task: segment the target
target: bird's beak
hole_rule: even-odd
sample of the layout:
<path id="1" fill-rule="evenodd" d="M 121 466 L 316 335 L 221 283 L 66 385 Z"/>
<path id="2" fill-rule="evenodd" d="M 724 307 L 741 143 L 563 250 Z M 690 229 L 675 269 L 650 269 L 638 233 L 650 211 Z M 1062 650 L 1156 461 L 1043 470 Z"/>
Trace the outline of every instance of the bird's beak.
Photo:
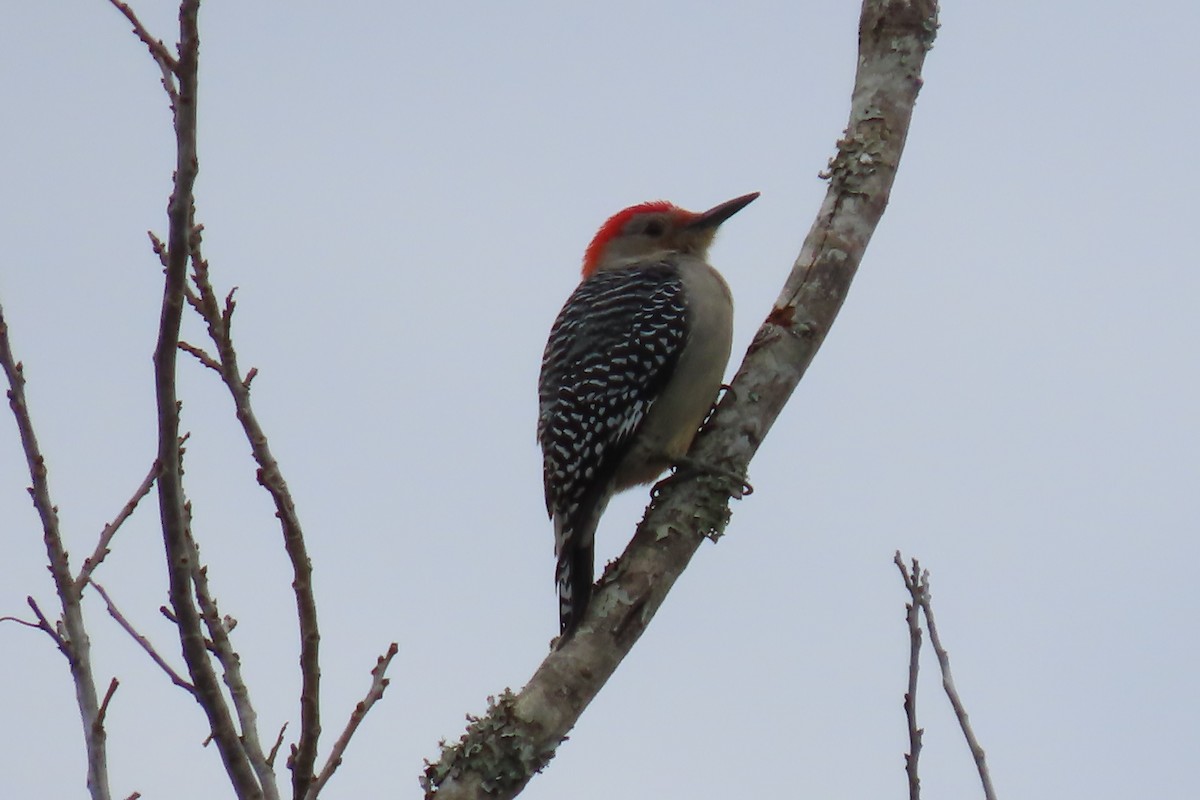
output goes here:
<path id="1" fill-rule="evenodd" d="M 736 213 L 745 207 L 759 196 L 760 192 L 754 192 L 729 200 L 695 216 L 695 218 L 688 223 L 686 227 L 692 229 L 714 229 Z"/>

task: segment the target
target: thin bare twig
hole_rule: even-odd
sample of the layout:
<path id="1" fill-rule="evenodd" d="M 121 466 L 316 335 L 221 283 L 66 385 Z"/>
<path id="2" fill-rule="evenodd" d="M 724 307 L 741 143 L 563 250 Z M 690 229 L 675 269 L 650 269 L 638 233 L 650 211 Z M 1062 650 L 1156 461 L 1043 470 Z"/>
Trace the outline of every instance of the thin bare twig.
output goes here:
<path id="1" fill-rule="evenodd" d="M 106 715 L 109 704 L 119 685 L 118 679 L 114 676 L 110 681 L 110 683 L 102 701 L 99 709 L 95 725 L 102 726 Z"/>
<path id="2" fill-rule="evenodd" d="M 126 17 L 133 26 L 133 30 L 141 41 L 146 44 L 155 60 L 163 65 L 172 72 L 178 69 L 179 63 L 166 46 L 163 41 L 152 36 L 127 4 L 118 0 L 111 0 L 112 4 Z"/>
<path id="3" fill-rule="evenodd" d="M 170 52 L 162 41 L 152 36 L 127 4 L 118 0 L 110 0 L 113 6 L 121 12 L 133 26 L 133 31 L 148 48 L 153 58 L 160 67 L 162 74 L 162 84 L 174 107 L 178 100 L 178 90 L 175 79 L 180 66 L 179 62 Z"/>
<path id="4" fill-rule="evenodd" d="M 933 614 L 928 571 L 924 571 L 920 576 L 921 590 L 919 603 L 926 620 L 931 641 L 940 666 L 943 687 L 950 701 L 961 729 L 973 756 L 985 795 L 986 800 L 997 800 L 991 780 L 984 752 L 969 721 L 968 715 L 955 686 L 951 672 L 948 653 L 942 645 Z M 913 564 L 914 578 L 919 566 L 915 558 Z"/>
<path id="5" fill-rule="evenodd" d="M 43 629 L 41 622 L 32 622 L 13 616 L 0 616 L 0 622 L 12 622 L 24 626 L 39 630 Z"/>
<path id="6" fill-rule="evenodd" d="M 322 789 L 342 762 L 345 751 L 356 730 L 371 708 L 382 696 L 390 681 L 385 676 L 387 669 L 398 651 L 398 645 L 393 642 L 384 655 L 378 658 L 377 663 L 371 671 L 372 680 L 371 685 L 364 699 L 356 705 L 345 728 L 334 744 L 327 760 L 320 773 L 309 786 L 305 800 L 315 800 Z"/>
<path id="7" fill-rule="evenodd" d="M 211 650 L 222 667 L 224 681 L 228 686 L 241 731 L 241 738 L 246 755 L 257 777 L 265 800 L 280 800 L 273 769 L 263 753 L 257 730 L 257 716 L 240 669 L 241 659 L 234 649 L 228 634 L 233 627 L 222 618 L 209 586 L 206 568 L 201 563 L 198 547 L 191 533 L 190 504 L 185 506 L 188 542 L 191 549 L 191 560 L 195 567 L 193 579 L 197 601 L 211 641 Z"/>
<path id="8" fill-rule="evenodd" d="M 90 557 L 86 558 L 74 585 L 76 593 L 81 593 L 94 571 L 109 553 L 109 546 L 118 529 L 132 514 L 141 500 L 148 494 L 153 485 L 159 470 L 159 464 L 156 459 L 144 480 L 113 520 L 104 527 L 96 547 Z"/>
<path id="9" fill-rule="evenodd" d="M 281 727 L 276 740 L 273 745 L 267 757 L 267 765 L 273 768 L 275 760 L 284 740 L 285 733 L 289 724 L 285 721 Z"/>
<path id="10" fill-rule="evenodd" d="M 920 800 L 919 758 L 922 746 L 923 730 L 917 726 L 916 702 L 918 685 L 919 655 L 922 642 L 922 631 L 919 624 L 920 607 L 919 598 L 923 591 L 919 576 L 919 569 L 915 558 L 911 575 L 905 565 L 899 551 L 896 551 L 894 560 L 902 575 L 906 587 L 910 593 L 912 602 L 906 604 L 906 618 L 910 639 L 910 655 L 907 691 L 904 697 L 904 706 L 909 734 L 910 750 L 905 758 L 910 800 Z"/>
<path id="11" fill-rule="evenodd" d="M 220 364 L 214 359 L 207 352 L 200 348 L 183 341 L 178 342 L 179 349 L 195 357 L 202 365 L 219 373 L 223 372 L 222 371 Z"/>
<path id="12" fill-rule="evenodd" d="M 25 396 L 23 367 L 13 355 L 3 311 L 0 307 L 0 363 L 9 384 L 7 395 L 17 426 L 32 483 L 29 491 L 41 522 L 49 567 L 62 608 L 62 631 L 53 628 L 32 598 L 27 599 L 44 629 L 53 638 L 68 662 L 83 723 L 87 754 L 88 773 L 87 784 L 93 800 L 109 800 L 110 794 L 106 762 L 106 735 L 102 724 L 98 724 L 99 704 L 90 658 L 90 644 L 83 619 L 79 593 L 75 587 L 60 530 L 57 509 L 51 500 L 45 461 L 40 450 Z"/>
<path id="13" fill-rule="evenodd" d="M 0 617 L 0 622 L 12 622 L 27 627 L 44 632 L 51 638 L 55 645 L 67 658 L 72 657 L 67 643 L 49 622 L 38 606 L 32 596 L 27 596 L 26 600 L 37 617 L 37 621 L 32 622 L 13 616 L 6 616 Z"/>
<path id="14" fill-rule="evenodd" d="M 187 303 L 198 313 L 202 313 L 201 300 L 194 290 L 190 285 L 186 285 L 184 297 Z"/>
<path id="15" fill-rule="evenodd" d="M 158 652 L 147 638 L 138 632 L 119 610 L 103 586 L 89 578 L 89 583 L 97 592 L 105 603 L 109 614 L 135 641 L 166 674 L 174 684 L 195 696 L 196 692 L 195 687 L 175 671 Z"/>
<path id="16" fill-rule="evenodd" d="M 27 603 L 33 611 L 37 620 L 35 623 L 9 616 L 0 618 L 0 621 L 10 621 L 42 631 L 49 636 L 63 655 L 70 659 L 71 653 L 67 642 L 56 628 L 52 626 L 32 596 L 26 596 Z"/>
<path id="17" fill-rule="evenodd" d="M 152 244 L 152 249 L 158 258 L 164 270 L 168 268 L 168 253 L 166 244 L 159 239 L 158 236 L 151 231 L 146 232 Z"/>
<path id="18" fill-rule="evenodd" d="M 52 625 L 33 597 L 28 595 L 26 598 L 27 603 L 38 619 L 38 627 L 46 632 L 56 643 L 58 647 L 69 660 L 72 656 L 69 643 L 63 635 L 61 628 L 61 622 L 57 625 Z"/>

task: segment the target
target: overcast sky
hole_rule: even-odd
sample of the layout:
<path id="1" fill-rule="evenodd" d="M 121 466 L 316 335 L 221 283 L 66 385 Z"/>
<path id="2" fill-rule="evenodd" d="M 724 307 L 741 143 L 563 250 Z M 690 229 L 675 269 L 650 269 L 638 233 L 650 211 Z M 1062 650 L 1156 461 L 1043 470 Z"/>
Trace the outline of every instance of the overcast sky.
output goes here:
<path id="1" fill-rule="evenodd" d="M 1200 10 L 1192 0 L 1126 3 L 947 0 L 891 202 L 831 335 L 750 468 L 756 493 L 736 506 L 726 539 L 703 547 L 643 638 L 525 798 L 904 798 L 905 594 L 891 557 L 898 548 L 930 568 L 941 631 L 1001 798 L 1196 798 L 1200 726 L 1200 390 L 1196 211 Z M 756 189 L 763 197 L 727 224 L 712 254 L 737 298 L 736 362 L 774 299 L 826 189 L 819 177 L 845 124 L 855 64 L 858 2 L 668 4 L 273 2 L 206 3 L 202 26 L 198 214 L 218 289 L 240 286 L 234 332 L 244 366 L 259 368 L 253 398 L 305 522 L 322 622 L 325 751 L 368 684 L 368 669 L 393 639 L 401 644 L 386 699 L 367 717 L 327 798 L 417 797 L 420 767 L 503 687 L 524 685 L 556 630 L 551 526 L 545 518 L 534 426 L 541 349 L 595 227 L 623 205 L 662 197 L 696 210 Z M 164 232 L 174 146 L 157 68 L 120 15 L 103 0 L 65 0 L 14 5 L 1 28 L 0 291 L 75 568 L 148 470 L 155 451 L 151 361 L 162 282 L 145 230 Z M 180 361 L 194 526 L 223 612 L 239 619 L 235 635 L 266 739 L 297 714 L 297 642 L 290 577 L 273 514 L 219 382 L 192 361 Z M 198 707 L 158 671 L 89 594 L 85 602 L 99 684 L 122 680 L 108 713 L 113 796 L 202 800 L 232 795 Z M 0 797 L 85 798 L 82 735 L 65 661 L 43 634 L 0 624 Z M 25 595 L 56 606 L 14 424 L 0 417 L 0 614 L 27 615 Z M 154 498 L 123 528 L 97 580 L 175 665 L 183 663 L 158 607 L 167 600 Z M 929 799 L 982 796 L 929 659 L 922 677 L 923 785 Z M 640 489 L 613 503 L 598 533 L 601 559 L 621 551 L 647 499 Z M 153 32 L 174 41 L 174 2 L 134 3 Z M 184 338 L 201 340 L 202 326 L 188 318 Z"/>

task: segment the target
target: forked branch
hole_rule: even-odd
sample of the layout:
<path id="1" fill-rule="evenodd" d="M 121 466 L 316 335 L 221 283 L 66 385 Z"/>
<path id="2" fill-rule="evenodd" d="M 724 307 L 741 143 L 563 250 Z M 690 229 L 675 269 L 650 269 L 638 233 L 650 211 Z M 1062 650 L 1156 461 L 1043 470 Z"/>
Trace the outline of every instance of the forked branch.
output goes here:
<path id="1" fill-rule="evenodd" d="M 31 480 L 29 491 L 41 522 L 50 571 L 62 609 L 61 629 L 53 627 L 31 596 L 28 601 L 39 621 L 35 626 L 49 634 L 67 660 L 75 687 L 77 704 L 82 718 L 87 755 L 87 784 L 92 800 L 110 800 L 110 792 L 106 762 L 106 735 L 91 662 L 90 645 L 82 614 L 81 594 L 72 576 L 59 525 L 57 510 L 51 499 L 46 464 L 36 437 L 24 390 L 25 382 L 22 364 L 15 359 L 10 343 L 7 324 L 0 307 L 0 366 L 7 377 L 9 405 L 16 421 Z"/>
<path id="2" fill-rule="evenodd" d="M 233 341 L 231 327 L 236 304 L 233 289 L 220 302 L 211 283 L 208 265 L 202 254 L 202 226 L 197 226 L 192 230 L 190 259 L 192 270 L 187 301 L 205 321 L 216 355 L 212 356 L 189 344 L 179 343 L 179 347 L 196 357 L 202 364 L 218 373 L 234 401 L 236 412 L 258 467 L 257 479 L 272 497 L 282 530 L 284 546 L 293 567 L 293 586 L 300 631 L 301 696 L 300 701 L 300 736 L 287 762 L 292 771 L 293 797 L 302 798 L 308 795 L 314 775 L 318 739 L 321 731 L 320 706 L 319 626 L 312 582 L 312 565 L 308 555 L 301 524 L 290 490 L 252 406 L 250 388 L 256 369 L 242 375 Z"/>
<path id="3" fill-rule="evenodd" d="M 194 186 L 198 171 L 197 142 L 197 98 L 199 43 L 198 18 L 199 0 L 183 0 L 180 7 L 179 59 L 167 62 L 157 48 L 147 43 L 165 73 L 169 66 L 178 88 L 166 77 L 163 82 L 172 100 L 177 155 L 173 193 L 168 204 L 168 236 L 165 250 L 158 253 L 165 263 L 165 278 L 158 340 L 154 355 L 155 388 L 158 412 L 158 491 L 160 515 L 166 553 L 170 602 L 175 616 L 182 650 L 196 698 L 208 717 L 212 737 L 240 800 L 258 800 L 264 796 L 230 712 L 207 651 L 201 617 L 195 603 L 193 573 L 196 568 L 188 537 L 181 463 L 179 403 L 176 392 L 177 351 L 194 219 Z M 149 38 L 129 7 L 113 2 L 135 25 L 135 29 L 144 42 Z"/>
<path id="4" fill-rule="evenodd" d="M 910 660 L 909 687 L 905 702 L 906 715 L 908 719 L 911 751 L 908 760 L 910 800 L 919 800 L 919 779 L 917 775 L 917 759 L 922 731 L 917 727 L 915 705 L 917 665 L 916 660 L 920 645 L 921 630 L 915 618 L 918 611 L 924 615 L 929 634 L 941 670 L 943 688 L 953 708 L 962 732 L 974 759 L 986 800 L 997 800 L 984 752 L 970 723 L 969 718 L 952 677 L 948 653 L 942 645 L 933 614 L 928 571 L 921 569 L 917 559 L 912 559 L 911 570 L 907 568 L 899 552 L 894 555 L 894 562 L 900 570 L 911 599 L 907 609 L 912 655 Z M 916 734 L 916 745 L 911 744 L 914 730 Z"/>

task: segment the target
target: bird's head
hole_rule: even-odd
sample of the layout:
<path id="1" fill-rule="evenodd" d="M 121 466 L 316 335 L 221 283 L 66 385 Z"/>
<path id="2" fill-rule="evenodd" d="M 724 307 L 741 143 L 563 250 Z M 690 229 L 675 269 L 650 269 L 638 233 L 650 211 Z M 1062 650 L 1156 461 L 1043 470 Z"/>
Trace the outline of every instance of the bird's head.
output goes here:
<path id="1" fill-rule="evenodd" d="M 660 254 L 681 253 L 704 259 L 720 224 L 760 196 L 757 191 L 725 202 L 703 212 L 690 212 L 666 201 L 652 201 L 628 207 L 609 218 L 601 227 L 586 250 L 582 270 L 584 280 L 596 272 Z"/>

